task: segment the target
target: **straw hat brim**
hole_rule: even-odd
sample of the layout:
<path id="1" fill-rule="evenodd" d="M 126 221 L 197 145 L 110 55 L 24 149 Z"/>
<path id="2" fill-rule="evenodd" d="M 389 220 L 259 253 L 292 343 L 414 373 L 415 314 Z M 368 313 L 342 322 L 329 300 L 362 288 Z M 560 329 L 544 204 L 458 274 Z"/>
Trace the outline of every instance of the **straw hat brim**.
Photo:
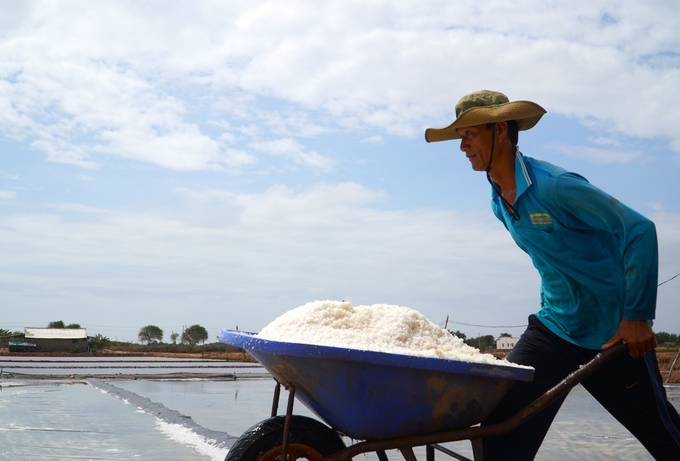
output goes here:
<path id="1" fill-rule="evenodd" d="M 464 112 L 449 126 L 442 128 L 430 128 L 426 130 L 425 135 L 426 142 L 434 142 L 458 139 L 462 138 L 456 130 L 460 128 L 513 120 L 517 121 L 519 131 L 528 130 L 536 125 L 540 119 L 547 111 L 540 106 L 530 101 L 514 101 L 503 104 L 491 106 L 479 106 L 471 108 Z"/>

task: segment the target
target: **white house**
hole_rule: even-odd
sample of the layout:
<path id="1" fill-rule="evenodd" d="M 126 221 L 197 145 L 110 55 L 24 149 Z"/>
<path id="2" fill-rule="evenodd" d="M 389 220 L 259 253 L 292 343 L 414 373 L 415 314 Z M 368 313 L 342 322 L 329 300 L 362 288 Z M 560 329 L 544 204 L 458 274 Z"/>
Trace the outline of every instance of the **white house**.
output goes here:
<path id="1" fill-rule="evenodd" d="M 42 351 L 53 351 L 88 352 L 88 341 L 87 330 L 84 328 L 73 329 L 63 328 L 33 328 L 25 327 L 25 341 L 37 344 L 37 350 Z"/>
<path id="2" fill-rule="evenodd" d="M 520 338 L 508 337 L 499 337 L 496 341 L 496 349 L 501 350 L 511 350 L 515 345 L 519 339 Z"/>

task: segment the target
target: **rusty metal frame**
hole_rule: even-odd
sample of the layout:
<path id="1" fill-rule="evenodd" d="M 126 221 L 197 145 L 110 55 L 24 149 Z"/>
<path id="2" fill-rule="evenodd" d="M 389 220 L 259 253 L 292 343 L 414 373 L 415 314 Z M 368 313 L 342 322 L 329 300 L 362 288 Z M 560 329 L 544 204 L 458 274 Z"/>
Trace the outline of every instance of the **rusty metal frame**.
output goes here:
<path id="1" fill-rule="evenodd" d="M 438 444 L 432 444 L 426 446 L 427 461 L 434 461 L 434 451 L 435 449 L 451 457 L 460 461 L 473 461 L 466 457 Z"/>
<path id="2" fill-rule="evenodd" d="M 294 404 L 295 388 L 292 384 L 288 384 L 285 389 L 289 391 L 289 395 L 286 412 L 284 423 L 284 427 L 282 439 L 282 449 L 281 460 L 286 461 L 290 435 L 290 422 L 292 418 L 292 413 Z"/>
<path id="3" fill-rule="evenodd" d="M 278 408 L 280 397 L 281 389 L 281 385 L 278 381 L 274 381 L 276 382 L 273 399 L 271 412 L 271 416 L 272 418 L 278 415 Z"/>
<path id="4" fill-rule="evenodd" d="M 482 443 L 484 438 L 505 434 L 519 426 L 565 394 L 582 381 L 591 375 L 609 360 L 628 351 L 628 345 L 621 343 L 613 347 L 597 354 L 592 360 L 572 373 L 529 405 L 501 424 L 482 426 L 475 426 L 466 428 L 412 436 L 407 436 L 360 442 L 349 446 L 323 459 L 322 461 L 346 461 L 362 453 L 375 452 L 380 461 L 388 461 L 386 450 L 399 450 L 406 461 L 417 461 L 412 447 L 426 446 L 426 461 L 434 461 L 434 449 L 461 461 L 473 461 L 440 445 L 442 443 L 464 440 L 470 440 L 473 451 L 474 461 L 483 461 Z M 282 460 L 286 460 L 290 434 L 290 424 L 294 403 L 295 387 L 289 383 L 285 387 L 289 391 L 289 395 L 285 418 L 282 445 Z M 272 418 L 278 413 L 281 383 L 277 381 L 272 408 Z"/>

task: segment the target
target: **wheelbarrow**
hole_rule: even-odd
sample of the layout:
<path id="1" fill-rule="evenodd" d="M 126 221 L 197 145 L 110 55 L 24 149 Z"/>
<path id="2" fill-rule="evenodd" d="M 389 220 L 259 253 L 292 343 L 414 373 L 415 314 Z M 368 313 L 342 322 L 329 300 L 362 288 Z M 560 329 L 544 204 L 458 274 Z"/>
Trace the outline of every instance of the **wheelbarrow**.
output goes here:
<path id="1" fill-rule="evenodd" d="M 417 461 L 412 448 L 425 446 L 427 461 L 434 461 L 435 449 L 461 461 L 472 461 L 440 444 L 448 442 L 470 440 L 475 461 L 483 461 L 482 442 L 483 438 L 503 434 L 519 426 L 593 373 L 610 358 L 628 349 L 624 343 L 601 353 L 505 422 L 493 425 L 478 426 L 490 413 L 516 381 L 533 381 L 533 369 L 502 364 L 494 365 L 344 348 L 265 340 L 249 332 L 223 330 L 219 341 L 247 350 L 276 380 L 271 417 L 258 423 L 242 434 L 230 449 L 225 461 L 294 461 L 299 458 L 314 461 L 346 461 L 362 453 L 375 452 L 380 461 L 388 461 L 386 450 L 398 449 L 407 461 Z M 311 418 L 292 414 L 295 397 L 327 424 Z M 277 416 L 281 385 L 289 391 L 289 397 L 285 416 Z M 358 441 L 346 447 L 342 436 Z"/>

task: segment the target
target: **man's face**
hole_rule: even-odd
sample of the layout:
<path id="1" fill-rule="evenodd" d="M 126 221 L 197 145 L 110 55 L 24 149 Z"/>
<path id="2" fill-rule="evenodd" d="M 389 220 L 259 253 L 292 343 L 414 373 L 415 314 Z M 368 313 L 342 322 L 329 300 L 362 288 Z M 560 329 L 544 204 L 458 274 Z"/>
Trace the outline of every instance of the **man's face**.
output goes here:
<path id="1" fill-rule="evenodd" d="M 486 125 L 475 126 L 460 128 L 457 131 L 461 138 L 460 148 L 466 155 L 474 171 L 485 171 L 488 165 L 491 152 L 492 130 L 488 129 Z"/>

